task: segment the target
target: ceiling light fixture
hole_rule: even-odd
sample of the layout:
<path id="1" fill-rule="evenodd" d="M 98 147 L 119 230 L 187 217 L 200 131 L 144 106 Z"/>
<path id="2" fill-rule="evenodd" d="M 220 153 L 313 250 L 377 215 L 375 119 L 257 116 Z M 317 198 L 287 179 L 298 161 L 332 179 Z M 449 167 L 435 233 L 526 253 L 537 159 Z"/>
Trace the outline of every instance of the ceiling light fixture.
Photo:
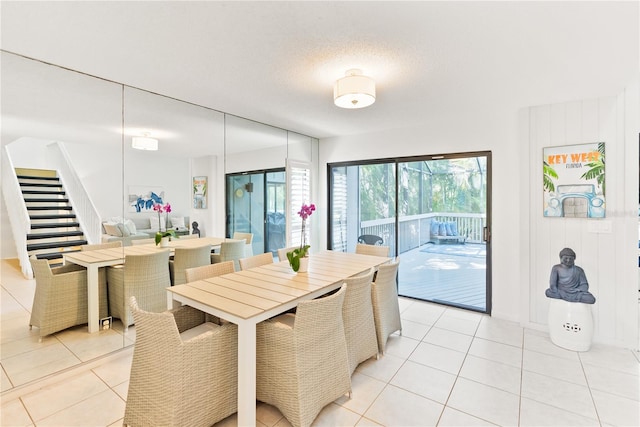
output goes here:
<path id="1" fill-rule="evenodd" d="M 344 77 L 336 81 L 334 88 L 334 102 L 336 106 L 343 108 L 354 109 L 363 108 L 372 105 L 376 100 L 375 82 L 372 78 L 362 75 L 361 69 L 351 69 L 346 72 Z"/>
<path id="2" fill-rule="evenodd" d="M 132 148 L 140 150 L 157 151 L 158 149 L 158 140 L 153 138 L 149 137 L 149 133 L 145 132 L 142 137 L 132 137 Z"/>

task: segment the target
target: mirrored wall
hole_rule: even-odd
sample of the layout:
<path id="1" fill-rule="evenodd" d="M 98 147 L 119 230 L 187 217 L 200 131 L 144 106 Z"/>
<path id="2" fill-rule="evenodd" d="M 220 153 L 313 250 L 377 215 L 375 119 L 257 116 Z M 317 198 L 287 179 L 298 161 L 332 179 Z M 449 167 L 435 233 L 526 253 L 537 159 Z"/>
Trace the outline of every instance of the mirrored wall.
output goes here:
<path id="1" fill-rule="evenodd" d="M 195 222 L 202 236 L 224 236 L 228 233 L 225 208 L 227 191 L 226 175 L 285 168 L 287 157 L 311 162 L 316 139 L 207 108 L 1 51 L 2 128 L 1 141 L 4 168 L 37 173 L 42 170 L 59 170 L 61 161 L 68 163 L 65 173 L 81 183 L 100 222 L 120 218 L 133 220 L 141 230 L 158 215 L 147 208 L 140 208 L 139 198 L 154 193 L 171 205 L 172 211 L 168 216 L 192 233 Z M 4 197 L 0 232 L 2 239 L 2 311 L 0 315 L 2 326 L 2 392 L 118 350 L 135 342 L 135 325 L 125 330 L 119 319 L 112 319 L 111 328 L 89 333 L 85 324 L 46 336 L 39 342 L 38 328 L 29 329 L 36 283 L 34 279 L 26 279 L 16 259 L 19 245 L 26 243 L 24 237 L 15 238 L 7 200 L 16 193 Z M 88 220 L 84 238 L 89 243 L 99 243 L 106 239 L 104 228 Z M 154 151 L 134 149 L 131 141 L 138 136 L 158 140 L 158 149 Z M 16 179 L 2 170 L 2 187 Z M 72 246 L 62 251 L 78 249 Z"/>

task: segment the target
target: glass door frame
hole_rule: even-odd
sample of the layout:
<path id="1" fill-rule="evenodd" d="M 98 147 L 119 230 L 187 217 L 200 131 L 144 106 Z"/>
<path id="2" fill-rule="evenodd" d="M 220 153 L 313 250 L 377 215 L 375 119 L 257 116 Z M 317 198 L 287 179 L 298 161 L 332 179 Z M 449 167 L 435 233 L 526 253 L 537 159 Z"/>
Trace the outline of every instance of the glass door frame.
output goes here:
<path id="1" fill-rule="evenodd" d="M 333 176 L 332 169 L 338 167 L 361 166 L 390 163 L 395 163 L 395 218 L 395 230 L 393 238 L 393 242 L 389 242 L 392 249 L 391 257 L 398 257 L 399 239 L 398 233 L 400 218 L 398 214 L 399 210 L 399 200 L 398 193 L 400 176 L 398 168 L 400 164 L 421 161 L 455 159 L 475 157 L 486 157 L 486 163 L 486 219 L 483 231 L 483 240 L 486 245 L 486 281 L 485 297 L 486 305 L 485 310 L 461 307 L 475 311 L 491 314 L 492 306 L 492 286 L 491 279 L 492 275 L 491 268 L 492 263 L 491 250 L 492 190 L 492 151 L 481 151 L 478 152 L 450 153 L 403 157 L 329 163 L 327 165 L 327 237 L 327 249 L 331 250 L 334 246 L 333 237 Z M 454 304 L 442 304 L 458 307 Z"/>

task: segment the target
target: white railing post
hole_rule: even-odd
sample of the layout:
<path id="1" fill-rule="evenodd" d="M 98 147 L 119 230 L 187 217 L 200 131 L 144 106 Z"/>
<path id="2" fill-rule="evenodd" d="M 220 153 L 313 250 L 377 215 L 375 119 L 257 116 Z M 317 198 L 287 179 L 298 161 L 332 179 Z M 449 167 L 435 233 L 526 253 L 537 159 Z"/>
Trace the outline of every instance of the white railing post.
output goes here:
<path id="1" fill-rule="evenodd" d="M 22 194 L 14 166 L 9 153 L 8 147 L 6 145 L 2 151 L 2 192 L 10 223 L 14 241 L 22 273 L 28 279 L 32 278 L 33 274 L 27 251 L 27 242 L 26 237 L 30 228 L 30 220 Z"/>
<path id="2" fill-rule="evenodd" d="M 78 176 L 66 150 L 62 142 L 57 142 L 48 146 L 52 154 L 51 158 L 62 182 L 72 205 L 78 221 L 90 244 L 100 243 L 101 235 L 101 223 L 99 214 L 93 203 L 82 182 Z"/>

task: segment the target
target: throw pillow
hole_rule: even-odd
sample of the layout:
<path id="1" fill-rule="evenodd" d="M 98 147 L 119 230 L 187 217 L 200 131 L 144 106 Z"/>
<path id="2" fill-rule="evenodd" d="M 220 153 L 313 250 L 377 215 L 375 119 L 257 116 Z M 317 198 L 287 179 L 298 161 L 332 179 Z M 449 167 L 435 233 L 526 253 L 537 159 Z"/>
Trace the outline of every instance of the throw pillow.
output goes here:
<path id="1" fill-rule="evenodd" d="M 171 228 L 175 229 L 178 228 L 182 228 L 180 229 L 186 228 L 185 224 L 184 217 L 170 217 L 171 227 Z"/>
<path id="2" fill-rule="evenodd" d="M 458 233 L 457 224 L 456 222 L 452 222 L 451 225 L 452 236 L 456 236 L 460 235 Z"/>
<path id="3" fill-rule="evenodd" d="M 131 234 L 125 224 L 122 223 L 118 223 L 117 225 L 118 229 L 120 232 L 122 237 L 129 237 Z"/>
<path id="4" fill-rule="evenodd" d="M 446 236 L 447 234 L 446 229 L 446 225 L 444 222 L 440 222 L 442 223 L 439 223 L 439 228 L 438 235 L 442 236 Z"/>
<path id="5" fill-rule="evenodd" d="M 120 229 L 118 227 L 116 223 L 108 222 L 102 223 L 106 233 L 107 235 L 118 237 L 122 237 L 122 233 Z"/>
<path id="6" fill-rule="evenodd" d="M 137 229 L 135 224 L 132 220 L 128 219 L 127 218 L 124 222 L 124 226 L 127 228 L 130 235 L 134 235 L 137 234 Z"/>
<path id="7" fill-rule="evenodd" d="M 166 231 L 166 226 L 165 222 L 166 220 L 164 216 L 161 216 L 159 219 L 157 216 L 154 216 L 150 217 L 150 227 L 151 231 L 157 232 L 161 229 Z"/>
<path id="8" fill-rule="evenodd" d="M 430 234 L 436 236 L 434 235 L 438 235 L 439 229 L 439 222 L 437 221 L 432 221 L 430 227 Z"/>

